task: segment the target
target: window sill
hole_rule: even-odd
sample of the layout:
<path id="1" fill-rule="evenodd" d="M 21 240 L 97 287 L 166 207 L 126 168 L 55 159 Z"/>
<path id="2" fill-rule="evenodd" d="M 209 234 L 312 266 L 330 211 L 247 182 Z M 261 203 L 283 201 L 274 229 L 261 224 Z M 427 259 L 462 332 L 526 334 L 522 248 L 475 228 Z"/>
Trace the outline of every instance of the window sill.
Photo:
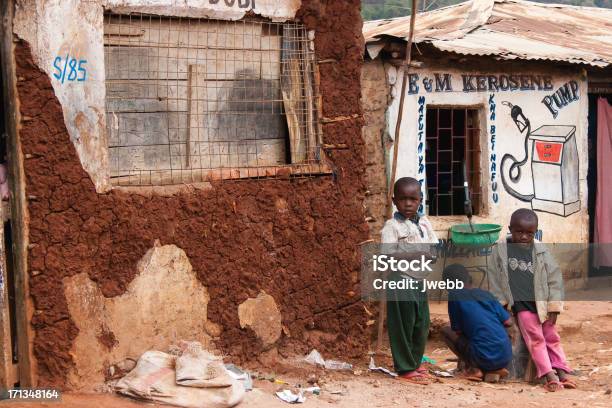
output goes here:
<path id="1" fill-rule="evenodd" d="M 323 161 L 318 163 L 296 164 L 273 166 L 207 169 L 196 169 L 140 171 L 125 175 L 111 178 L 111 184 L 114 188 L 121 187 L 162 186 L 181 185 L 226 180 L 265 179 L 286 179 L 294 177 L 307 177 L 329 175 L 333 173 L 331 166 Z"/>

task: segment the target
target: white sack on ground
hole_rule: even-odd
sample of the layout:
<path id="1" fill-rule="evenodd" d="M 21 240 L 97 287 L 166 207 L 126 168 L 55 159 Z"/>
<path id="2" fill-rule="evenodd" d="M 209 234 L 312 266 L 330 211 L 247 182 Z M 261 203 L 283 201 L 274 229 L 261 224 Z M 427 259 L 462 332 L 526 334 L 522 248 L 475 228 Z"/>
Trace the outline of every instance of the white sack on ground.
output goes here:
<path id="1" fill-rule="evenodd" d="M 234 381 L 227 371 L 221 358 L 214 355 L 204 350 L 199 342 L 186 342 L 181 355 L 176 358 L 176 384 L 184 386 L 205 388 L 228 387 L 232 385 Z"/>
<path id="2" fill-rule="evenodd" d="M 242 401 L 245 391 L 241 383 L 231 379 L 231 384 L 225 387 L 205 388 L 198 388 L 182 386 L 176 383 L 175 361 L 176 357 L 159 351 L 148 351 L 141 356 L 135 368 L 115 384 L 115 390 L 120 393 L 135 398 L 189 408 L 226 408 L 235 406 Z"/>

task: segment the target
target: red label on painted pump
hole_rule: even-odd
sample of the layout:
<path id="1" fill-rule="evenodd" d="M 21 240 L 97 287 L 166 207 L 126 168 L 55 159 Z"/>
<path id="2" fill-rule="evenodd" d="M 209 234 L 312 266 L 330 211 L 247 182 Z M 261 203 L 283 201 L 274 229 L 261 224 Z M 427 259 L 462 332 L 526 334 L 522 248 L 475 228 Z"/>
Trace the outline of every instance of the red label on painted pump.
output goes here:
<path id="1" fill-rule="evenodd" d="M 560 158 L 561 152 L 563 145 L 562 143 L 555 143 L 540 141 L 535 141 L 535 144 L 537 156 L 537 160 L 543 162 L 558 163 Z"/>

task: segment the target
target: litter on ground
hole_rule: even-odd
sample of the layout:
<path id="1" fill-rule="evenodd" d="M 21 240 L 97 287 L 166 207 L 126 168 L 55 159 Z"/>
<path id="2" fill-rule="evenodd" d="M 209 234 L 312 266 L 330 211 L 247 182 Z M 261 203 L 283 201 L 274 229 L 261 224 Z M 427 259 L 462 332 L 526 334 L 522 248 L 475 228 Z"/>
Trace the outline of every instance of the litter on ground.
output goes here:
<path id="1" fill-rule="evenodd" d="M 393 377 L 397 377 L 398 373 L 393 372 L 386 368 L 381 366 L 376 366 L 373 356 L 370 359 L 369 367 L 368 367 L 370 371 L 378 371 L 386 374 Z"/>
<path id="2" fill-rule="evenodd" d="M 289 390 L 285 390 L 277 392 L 276 393 L 277 397 L 283 401 L 289 403 L 303 403 L 307 400 L 306 399 L 301 393 L 296 394 Z"/>
<path id="3" fill-rule="evenodd" d="M 321 354 L 314 348 L 307 357 L 306 355 L 305 361 L 311 364 L 323 367 L 327 369 L 334 370 L 352 370 L 353 366 L 349 363 L 333 360 L 324 360 Z"/>

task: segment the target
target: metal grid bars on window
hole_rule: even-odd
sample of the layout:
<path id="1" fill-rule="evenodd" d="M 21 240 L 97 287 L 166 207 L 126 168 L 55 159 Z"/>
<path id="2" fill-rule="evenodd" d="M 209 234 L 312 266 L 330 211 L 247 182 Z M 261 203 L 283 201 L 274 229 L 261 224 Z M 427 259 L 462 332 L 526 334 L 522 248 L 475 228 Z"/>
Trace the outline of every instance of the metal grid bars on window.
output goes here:
<path id="1" fill-rule="evenodd" d="M 467 180 L 469 184 L 474 214 L 479 214 L 481 202 L 481 185 L 480 154 L 478 114 L 478 109 L 441 108 L 428 107 L 426 114 L 426 170 L 428 214 L 433 216 L 456 215 L 465 215 L 464 201 L 465 202 L 463 163 L 465 163 Z"/>
<path id="2" fill-rule="evenodd" d="M 315 174 L 320 172 L 320 119 L 317 70 L 314 55 L 313 37 L 300 24 L 257 21 L 226 21 L 132 14 L 128 15 L 105 15 L 104 35 L 107 127 L 111 181 L 116 185 L 161 185 L 214 180 Z"/>

